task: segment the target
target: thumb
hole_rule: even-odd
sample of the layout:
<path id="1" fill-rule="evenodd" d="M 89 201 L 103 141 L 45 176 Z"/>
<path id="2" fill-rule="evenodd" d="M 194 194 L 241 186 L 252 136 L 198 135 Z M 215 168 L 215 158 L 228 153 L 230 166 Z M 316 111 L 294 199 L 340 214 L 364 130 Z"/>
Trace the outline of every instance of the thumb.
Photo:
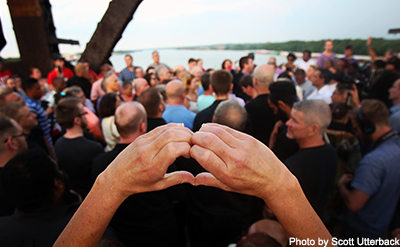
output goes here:
<path id="1" fill-rule="evenodd" d="M 161 182 L 162 189 L 165 189 L 172 186 L 179 184 L 186 183 L 195 184 L 195 178 L 191 173 L 184 171 L 175 171 L 177 172 L 173 172 L 165 174 L 164 178 Z"/>
<path id="2" fill-rule="evenodd" d="M 232 191 L 232 189 L 226 185 L 216 178 L 215 177 L 215 176 L 208 172 L 202 172 L 204 173 L 199 173 L 195 178 L 195 184 L 196 186 L 201 185 L 209 186 L 219 188 L 223 190 L 230 191 Z"/>

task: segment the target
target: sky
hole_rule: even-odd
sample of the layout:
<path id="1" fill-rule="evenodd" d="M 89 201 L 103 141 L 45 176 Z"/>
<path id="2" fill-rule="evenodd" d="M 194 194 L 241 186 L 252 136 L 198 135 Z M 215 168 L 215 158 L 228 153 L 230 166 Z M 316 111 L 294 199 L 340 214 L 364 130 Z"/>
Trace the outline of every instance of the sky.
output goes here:
<path id="1" fill-rule="evenodd" d="M 332 1 L 310 0 L 241 0 L 143 0 L 114 50 L 130 50 L 235 43 L 248 43 L 281 42 L 292 40 L 309 40 L 356 38 L 366 39 L 370 36 L 391 39 L 399 39 L 400 35 L 389 35 L 388 30 L 392 28 L 400 28 L 400 22 L 398 16 L 400 1 L 392 0 L 373 1 L 369 0 L 338 0 Z M 50 0 L 56 31 L 58 38 L 79 40 L 81 46 L 59 45 L 61 53 L 67 53 L 72 54 L 83 51 L 90 39 L 107 8 L 110 0 Z M 0 0 L 0 16 L 4 34 L 8 43 L 0 53 L 1 57 L 18 57 L 19 53 L 6 0 Z"/>

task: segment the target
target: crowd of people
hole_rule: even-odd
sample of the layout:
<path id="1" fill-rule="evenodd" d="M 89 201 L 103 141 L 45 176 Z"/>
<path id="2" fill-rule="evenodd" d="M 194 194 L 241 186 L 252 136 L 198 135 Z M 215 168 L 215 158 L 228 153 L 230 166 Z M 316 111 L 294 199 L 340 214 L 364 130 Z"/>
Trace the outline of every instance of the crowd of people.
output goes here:
<path id="1" fill-rule="evenodd" d="M 301 239 L 362 238 L 395 238 L 400 236 L 400 138 L 400 61 L 396 54 L 389 52 L 382 58 L 375 55 L 370 38 L 367 43 L 372 59 L 362 64 L 353 57 L 353 47 L 347 46 L 341 59 L 332 52 L 333 42 L 327 39 L 324 50 L 314 63 L 311 51 L 305 50 L 301 59 L 289 52 L 286 63 L 278 65 L 274 56 L 263 64 L 255 65 L 253 52 L 235 62 L 228 59 L 222 62 L 220 70 L 204 69 L 201 59 L 190 58 L 187 64 L 173 67 L 161 62 L 159 51 L 152 52 L 153 63 L 146 68 L 135 66 L 131 55 L 125 55 L 126 68 L 117 73 L 110 63 L 103 64 L 98 74 L 91 70 L 89 61 L 80 61 L 70 70 L 61 56 L 54 59 L 54 69 L 44 79 L 39 68 L 31 68 L 29 77 L 23 79 L 6 70 L 0 61 L 0 242 L 6 246 L 81 246 L 227 246 L 235 242 L 239 246 L 288 246 L 289 236 Z"/>

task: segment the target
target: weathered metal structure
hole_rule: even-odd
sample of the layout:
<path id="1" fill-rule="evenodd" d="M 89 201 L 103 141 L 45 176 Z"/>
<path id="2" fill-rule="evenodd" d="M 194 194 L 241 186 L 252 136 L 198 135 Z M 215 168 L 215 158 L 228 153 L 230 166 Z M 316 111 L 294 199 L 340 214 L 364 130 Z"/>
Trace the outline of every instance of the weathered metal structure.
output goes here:
<path id="1" fill-rule="evenodd" d="M 38 67 L 44 75 L 51 71 L 54 67 L 52 57 L 60 55 L 58 47 L 58 44 L 79 44 L 79 42 L 74 40 L 59 39 L 56 35 L 49 0 L 8 0 L 7 2 L 9 9 L 20 54 L 20 62 L 14 62 L 6 63 L 5 67 L 22 75 L 27 76 L 29 72 L 29 68 L 33 66 Z M 98 71 L 102 63 L 108 60 L 116 44 L 120 39 L 125 28 L 132 19 L 134 13 L 142 0 L 112 0 L 107 10 L 102 19 L 99 23 L 91 39 L 87 44 L 86 48 L 81 58 L 89 61 L 93 70 Z"/>

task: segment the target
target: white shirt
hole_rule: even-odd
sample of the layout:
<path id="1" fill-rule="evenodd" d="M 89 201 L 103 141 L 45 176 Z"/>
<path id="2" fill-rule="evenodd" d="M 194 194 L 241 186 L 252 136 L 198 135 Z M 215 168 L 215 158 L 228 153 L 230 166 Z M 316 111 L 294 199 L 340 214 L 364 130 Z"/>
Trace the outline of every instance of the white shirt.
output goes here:
<path id="1" fill-rule="evenodd" d="M 330 85 L 325 85 L 320 89 L 318 91 L 318 89 L 311 93 L 307 99 L 316 99 L 325 101 L 327 104 L 331 104 L 332 102 L 331 95 L 332 97 L 333 92 L 329 86 Z"/>
<path id="2" fill-rule="evenodd" d="M 316 62 L 315 61 L 310 59 L 306 62 L 305 61 L 301 59 L 302 60 L 298 60 L 300 61 L 296 63 L 295 61 L 295 64 L 298 68 L 303 69 L 306 73 L 307 71 L 311 64 L 312 65 L 316 65 Z"/>
<path id="3" fill-rule="evenodd" d="M 312 82 L 310 81 L 305 81 L 302 85 L 296 84 L 303 89 L 303 92 L 304 98 L 309 98 L 307 97 L 316 90 L 316 87 L 312 85 Z"/>

